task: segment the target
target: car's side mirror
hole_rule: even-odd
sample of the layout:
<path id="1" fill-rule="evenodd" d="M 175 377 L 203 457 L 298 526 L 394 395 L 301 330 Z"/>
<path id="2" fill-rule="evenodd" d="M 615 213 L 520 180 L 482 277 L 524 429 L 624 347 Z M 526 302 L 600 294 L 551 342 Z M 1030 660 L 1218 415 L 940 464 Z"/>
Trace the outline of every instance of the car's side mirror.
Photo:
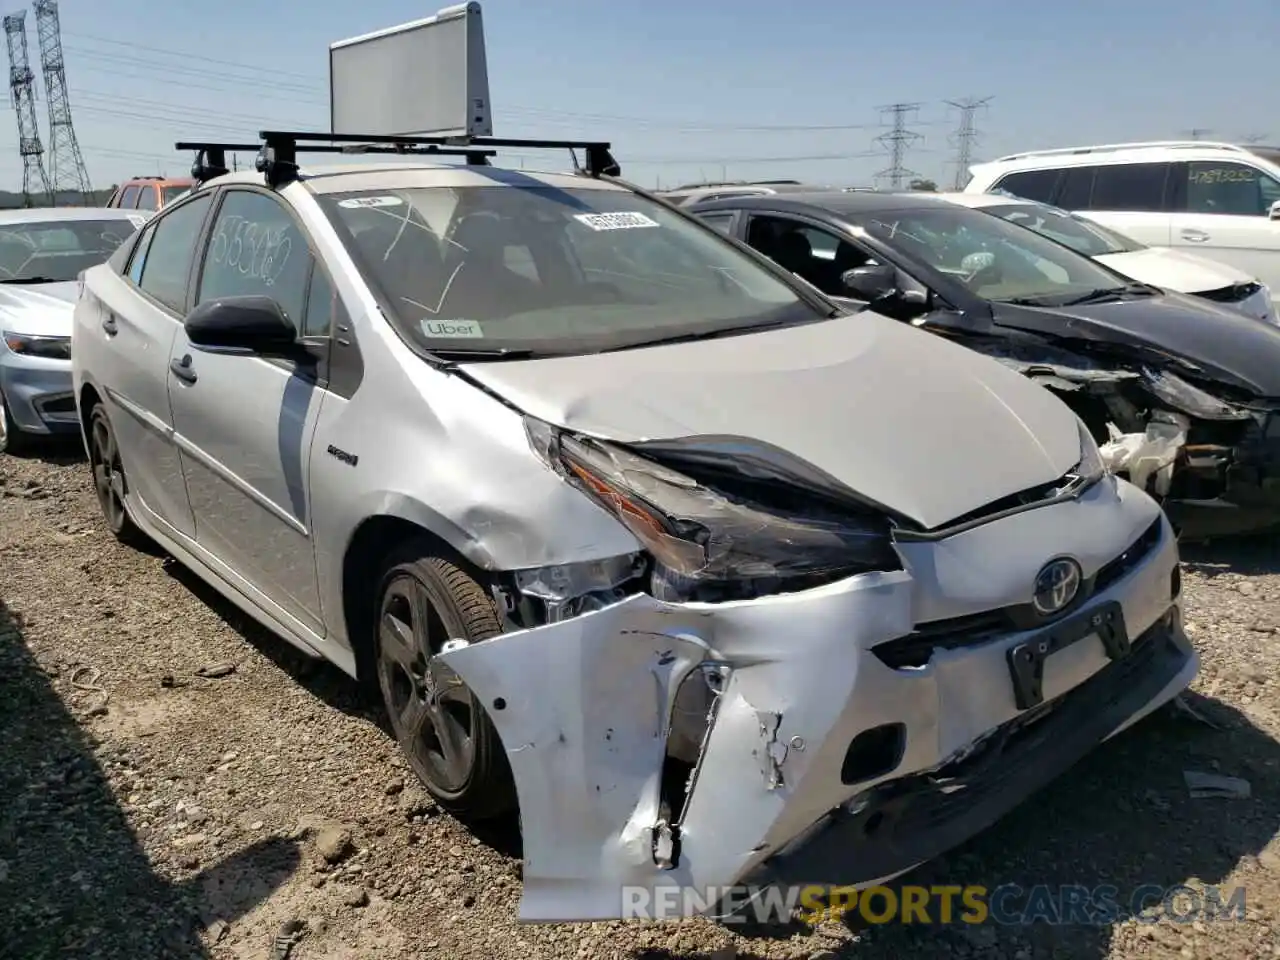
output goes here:
<path id="1" fill-rule="evenodd" d="M 897 292 L 897 274 L 895 268 L 887 264 L 876 264 L 858 267 L 845 271 L 841 276 L 841 284 L 850 297 L 870 302 L 874 302 L 890 296 Z"/>
<path id="2" fill-rule="evenodd" d="M 191 344 L 199 348 L 242 350 L 264 355 L 290 355 L 295 352 L 298 334 L 294 324 L 277 301 L 270 297 L 254 295 L 214 298 L 195 307 L 184 320 L 184 329 Z"/>
<path id="3" fill-rule="evenodd" d="M 1280 200 L 1279 200 L 1271 204 L 1269 211 L 1269 218 L 1272 220 L 1280 220 Z"/>

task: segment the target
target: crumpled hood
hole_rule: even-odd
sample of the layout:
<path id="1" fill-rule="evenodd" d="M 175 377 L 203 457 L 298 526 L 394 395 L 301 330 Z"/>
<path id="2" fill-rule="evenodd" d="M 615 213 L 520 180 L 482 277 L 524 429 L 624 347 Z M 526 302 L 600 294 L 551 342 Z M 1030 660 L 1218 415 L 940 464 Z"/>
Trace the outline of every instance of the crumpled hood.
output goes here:
<path id="1" fill-rule="evenodd" d="M 1280 398 L 1280 327 L 1182 294 L 1172 293 L 1119 302 L 1066 307 L 1040 308 L 992 302 L 994 324 L 1055 337 L 1156 351 L 1198 367 L 1202 376 L 1254 394 L 1261 398 Z"/>
<path id="2" fill-rule="evenodd" d="M 1131 278 L 1166 289 L 1191 294 L 1198 294 L 1257 281 L 1254 278 L 1232 267 L 1200 256 L 1169 248 L 1145 248 L 1136 251 L 1096 256 L 1099 262 Z"/>
<path id="3" fill-rule="evenodd" d="M 1076 415 L 1047 391 L 995 361 L 933 335 L 869 312 L 761 333 L 586 356 L 463 364 L 459 369 L 534 417 L 574 431 L 627 443 L 706 436 L 749 438 L 778 447 L 826 472 L 856 492 L 931 529 L 1006 496 L 1057 480 L 1079 461 L 1080 447 Z"/>
<path id="4" fill-rule="evenodd" d="M 0 284 L 0 329 L 13 333 L 41 336 L 71 336 L 74 306 L 79 294 L 78 281 L 24 285 L 12 284 Z"/>

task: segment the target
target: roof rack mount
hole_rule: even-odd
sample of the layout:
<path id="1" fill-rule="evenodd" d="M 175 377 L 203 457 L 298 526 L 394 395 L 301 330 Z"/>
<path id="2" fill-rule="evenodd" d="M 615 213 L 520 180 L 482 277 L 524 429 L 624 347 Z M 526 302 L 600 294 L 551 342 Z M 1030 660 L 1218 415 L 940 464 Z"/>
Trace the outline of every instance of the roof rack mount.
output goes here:
<path id="1" fill-rule="evenodd" d="M 298 153 L 463 156 L 468 165 L 488 165 L 500 148 L 569 150 L 577 173 L 592 177 L 618 177 L 621 171 L 608 142 L 496 138 L 492 137 L 400 136 L 341 134 L 317 132 L 260 131 L 260 143 L 178 142 L 174 149 L 197 151 L 197 157 L 192 169 L 192 177 L 202 182 L 227 173 L 226 152 L 253 152 L 257 154 L 256 167 L 273 187 L 298 177 Z M 580 165 L 575 150 L 584 150 L 584 162 Z"/>

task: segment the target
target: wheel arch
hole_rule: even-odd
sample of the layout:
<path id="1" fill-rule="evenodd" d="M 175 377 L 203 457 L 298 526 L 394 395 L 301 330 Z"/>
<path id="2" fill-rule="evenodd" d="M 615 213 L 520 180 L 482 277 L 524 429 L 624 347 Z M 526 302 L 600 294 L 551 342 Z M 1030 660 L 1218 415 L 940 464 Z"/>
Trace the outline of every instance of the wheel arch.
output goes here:
<path id="1" fill-rule="evenodd" d="M 87 452 L 88 448 L 90 429 L 90 417 L 95 405 L 104 401 L 102 396 L 92 383 L 85 382 L 81 387 L 77 397 L 77 409 L 83 443 Z"/>
<path id="2" fill-rule="evenodd" d="M 418 542 L 433 554 L 454 564 L 485 586 L 492 584 L 495 567 L 493 559 L 479 544 L 454 529 L 455 537 L 448 537 L 441 529 L 451 526 L 445 522 L 432 523 L 433 517 L 423 515 L 423 511 L 398 510 L 366 516 L 354 529 L 343 554 L 341 566 L 341 591 L 343 624 L 355 659 L 358 679 L 366 683 L 376 676 L 374 665 L 373 623 L 379 578 L 389 558 L 408 544 Z"/>

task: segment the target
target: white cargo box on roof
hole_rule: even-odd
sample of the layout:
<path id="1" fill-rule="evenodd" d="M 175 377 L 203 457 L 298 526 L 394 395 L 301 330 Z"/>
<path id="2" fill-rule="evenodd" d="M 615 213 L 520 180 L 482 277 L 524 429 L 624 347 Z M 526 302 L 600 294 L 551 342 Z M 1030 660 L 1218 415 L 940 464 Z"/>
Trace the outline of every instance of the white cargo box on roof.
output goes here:
<path id="1" fill-rule="evenodd" d="M 331 133 L 391 136 L 492 136 L 487 67 L 480 3 L 473 1 L 439 10 L 434 16 L 330 44 Z"/>

